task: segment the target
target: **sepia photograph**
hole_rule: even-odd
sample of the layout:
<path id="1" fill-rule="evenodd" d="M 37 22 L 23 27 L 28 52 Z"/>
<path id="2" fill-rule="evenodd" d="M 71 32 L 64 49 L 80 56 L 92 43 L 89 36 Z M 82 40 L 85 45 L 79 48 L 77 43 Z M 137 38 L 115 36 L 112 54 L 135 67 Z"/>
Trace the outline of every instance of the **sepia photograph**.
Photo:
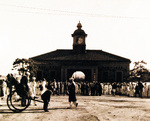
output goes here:
<path id="1" fill-rule="evenodd" d="M 0 0 L 0 121 L 150 121 L 150 46 L 150 0 L 61 0 Z"/>

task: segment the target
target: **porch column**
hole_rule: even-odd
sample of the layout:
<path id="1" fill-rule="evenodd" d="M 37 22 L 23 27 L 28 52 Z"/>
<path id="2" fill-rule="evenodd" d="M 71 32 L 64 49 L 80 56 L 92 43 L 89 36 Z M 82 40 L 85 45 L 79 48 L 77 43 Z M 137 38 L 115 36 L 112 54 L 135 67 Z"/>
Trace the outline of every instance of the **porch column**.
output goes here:
<path id="1" fill-rule="evenodd" d="M 64 68 L 62 66 L 61 71 L 61 81 L 65 81 L 64 78 Z"/>

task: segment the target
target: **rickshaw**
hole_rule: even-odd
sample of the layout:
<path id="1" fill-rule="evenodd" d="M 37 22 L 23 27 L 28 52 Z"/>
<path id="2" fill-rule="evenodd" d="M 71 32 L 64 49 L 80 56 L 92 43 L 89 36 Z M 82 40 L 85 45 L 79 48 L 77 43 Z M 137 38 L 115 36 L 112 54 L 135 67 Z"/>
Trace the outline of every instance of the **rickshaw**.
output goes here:
<path id="1" fill-rule="evenodd" d="M 14 88 L 11 90 L 10 89 L 10 93 L 7 97 L 7 105 L 10 110 L 16 113 L 22 112 L 23 111 L 29 107 L 31 102 L 31 100 L 32 100 L 36 101 L 41 102 L 43 103 L 44 102 L 40 100 L 36 100 L 35 96 L 34 98 L 29 95 L 28 92 L 25 91 L 23 85 L 18 83 L 17 82 L 14 78 L 13 82 L 14 83 L 10 85 Z"/>
<path id="2" fill-rule="evenodd" d="M 21 112 L 25 110 L 30 106 L 31 102 L 31 100 L 32 100 L 43 103 L 43 101 L 39 100 L 34 99 L 36 98 L 31 98 L 30 96 L 26 95 L 21 95 L 16 92 L 16 90 L 12 91 L 7 97 L 7 105 L 10 110 L 16 113 L 17 113 Z"/>

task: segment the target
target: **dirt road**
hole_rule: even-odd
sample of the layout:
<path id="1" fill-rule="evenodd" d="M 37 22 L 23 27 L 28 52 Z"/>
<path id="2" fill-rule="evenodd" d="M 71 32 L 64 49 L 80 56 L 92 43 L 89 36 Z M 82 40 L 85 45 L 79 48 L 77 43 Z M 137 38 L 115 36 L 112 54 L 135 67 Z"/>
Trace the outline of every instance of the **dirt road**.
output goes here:
<path id="1" fill-rule="evenodd" d="M 37 103 L 37 107 L 32 105 L 24 111 L 20 113 L 14 113 L 8 109 L 8 108 L 4 100 L 2 102 L 3 106 L 0 106 L 0 121 L 150 121 L 150 99 L 136 98 L 127 97 L 121 96 L 114 96 L 116 97 L 110 96 L 106 96 L 102 95 L 104 96 L 77 96 L 78 101 L 80 105 L 76 108 L 68 109 L 68 97 L 66 96 L 53 96 L 51 97 L 51 101 L 49 107 L 49 112 L 45 112 L 42 110 L 43 104 L 41 103 Z"/>

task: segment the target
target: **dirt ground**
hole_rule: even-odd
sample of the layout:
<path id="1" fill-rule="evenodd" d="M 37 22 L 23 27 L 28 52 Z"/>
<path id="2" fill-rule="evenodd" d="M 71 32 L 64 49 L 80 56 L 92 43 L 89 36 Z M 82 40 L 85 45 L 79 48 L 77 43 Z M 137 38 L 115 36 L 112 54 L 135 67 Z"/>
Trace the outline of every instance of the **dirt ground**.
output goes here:
<path id="1" fill-rule="evenodd" d="M 49 107 L 49 112 L 45 112 L 42 110 L 43 104 L 39 102 L 37 102 L 37 106 L 30 105 L 26 110 L 20 113 L 14 113 L 8 109 L 7 105 L 5 100 L 2 100 L 2 105 L 4 106 L 0 106 L 0 121 L 150 121 L 150 99 L 142 98 L 136 98 L 121 96 L 107 96 L 101 95 L 103 96 L 77 96 L 78 101 L 79 105 L 77 108 L 68 109 L 68 96 L 53 96 L 51 97 L 51 101 Z"/>

